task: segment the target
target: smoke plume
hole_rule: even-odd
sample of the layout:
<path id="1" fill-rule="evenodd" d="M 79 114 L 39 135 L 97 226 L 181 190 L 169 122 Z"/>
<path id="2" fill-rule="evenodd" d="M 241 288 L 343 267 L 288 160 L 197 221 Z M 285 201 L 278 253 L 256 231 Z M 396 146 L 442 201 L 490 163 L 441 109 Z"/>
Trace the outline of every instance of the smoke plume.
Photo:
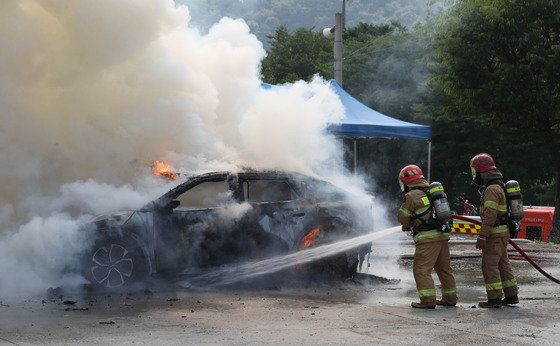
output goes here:
<path id="1" fill-rule="evenodd" d="M 52 286 L 80 284 L 84 279 L 65 270 L 74 265 L 79 255 L 91 240 L 78 231 L 78 225 L 96 214 L 139 207 L 170 188 L 169 183 L 150 175 L 150 165 L 153 160 L 165 160 L 185 175 L 213 170 L 249 167 L 292 170 L 307 173 L 318 173 L 342 167 L 337 143 L 324 131 L 328 122 L 336 121 L 343 113 L 340 102 L 320 79 L 279 90 L 264 90 L 259 79 L 259 63 L 266 52 L 243 20 L 223 18 L 204 35 L 190 27 L 189 8 L 175 5 L 172 0 L 101 0 L 95 1 L 21 0 L 0 2 L 0 189 L 0 293 L 32 293 Z"/>

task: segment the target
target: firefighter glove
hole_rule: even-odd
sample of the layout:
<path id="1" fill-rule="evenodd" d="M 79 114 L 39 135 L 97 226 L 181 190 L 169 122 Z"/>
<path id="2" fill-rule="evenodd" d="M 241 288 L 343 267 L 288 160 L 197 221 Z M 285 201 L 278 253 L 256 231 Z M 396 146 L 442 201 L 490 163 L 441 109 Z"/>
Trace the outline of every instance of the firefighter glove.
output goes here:
<path id="1" fill-rule="evenodd" d="M 476 248 L 480 250 L 484 250 L 484 249 L 486 245 L 486 237 L 482 236 L 479 235 L 477 239 L 476 246 Z"/>

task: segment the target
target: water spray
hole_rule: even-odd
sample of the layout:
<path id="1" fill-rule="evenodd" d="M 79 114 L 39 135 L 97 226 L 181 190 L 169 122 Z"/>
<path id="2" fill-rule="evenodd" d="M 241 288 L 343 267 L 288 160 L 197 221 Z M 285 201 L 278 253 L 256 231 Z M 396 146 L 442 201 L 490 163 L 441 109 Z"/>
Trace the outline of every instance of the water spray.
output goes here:
<path id="1" fill-rule="evenodd" d="M 187 280 L 182 281 L 179 285 L 185 287 L 217 287 L 235 283 L 247 279 L 266 274 L 274 273 L 287 268 L 314 261 L 353 249 L 361 245 L 383 238 L 401 231 L 401 226 L 396 226 L 379 231 L 329 244 L 311 248 L 282 256 L 279 256 L 259 261 L 246 263 L 233 267 L 225 267 L 195 276 Z"/>

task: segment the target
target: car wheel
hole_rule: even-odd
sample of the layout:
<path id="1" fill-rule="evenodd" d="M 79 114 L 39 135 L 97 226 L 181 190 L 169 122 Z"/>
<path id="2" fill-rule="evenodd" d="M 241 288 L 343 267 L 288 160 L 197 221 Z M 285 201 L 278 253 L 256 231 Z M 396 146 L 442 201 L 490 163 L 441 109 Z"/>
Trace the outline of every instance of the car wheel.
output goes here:
<path id="1" fill-rule="evenodd" d="M 104 290 L 108 291 L 132 288 L 147 277 L 149 270 L 148 263 L 143 252 L 135 240 L 123 238 L 118 239 L 109 239 L 102 242 L 98 242 L 89 253 L 85 260 L 84 268 L 86 277 L 90 282 L 93 290 Z"/>

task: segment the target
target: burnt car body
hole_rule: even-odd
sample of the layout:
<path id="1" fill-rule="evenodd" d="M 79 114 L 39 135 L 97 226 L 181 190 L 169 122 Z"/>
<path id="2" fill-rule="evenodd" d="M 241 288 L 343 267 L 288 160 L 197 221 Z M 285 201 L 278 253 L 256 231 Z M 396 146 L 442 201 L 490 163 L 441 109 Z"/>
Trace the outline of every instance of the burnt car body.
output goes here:
<path id="1" fill-rule="evenodd" d="M 360 235 L 371 230 L 357 225 L 355 212 L 348 203 L 347 194 L 342 190 L 325 181 L 298 174 L 279 172 L 250 172 L 225 172 L 209 173 L 190 178 L 157 199 L 138 210 L 99 217 L 91 224 L 96 235 L 95 244 L 84 257 L 84 274 L 94 288 L 109 288 L 129 286 L 153 274 L 173 276 L 193 269 L 208 268 L 271 257 L 300 250 L 339 239 Z M 355 273 L 360 257 L 365 255 L 370 247 L 363 247 L 347 253 L 343 253 L 306 267 L 307 272 L 319 272 L 330 276 L 347 277 Z M 361 221 L 369 215 L 360 215 Z"/>

